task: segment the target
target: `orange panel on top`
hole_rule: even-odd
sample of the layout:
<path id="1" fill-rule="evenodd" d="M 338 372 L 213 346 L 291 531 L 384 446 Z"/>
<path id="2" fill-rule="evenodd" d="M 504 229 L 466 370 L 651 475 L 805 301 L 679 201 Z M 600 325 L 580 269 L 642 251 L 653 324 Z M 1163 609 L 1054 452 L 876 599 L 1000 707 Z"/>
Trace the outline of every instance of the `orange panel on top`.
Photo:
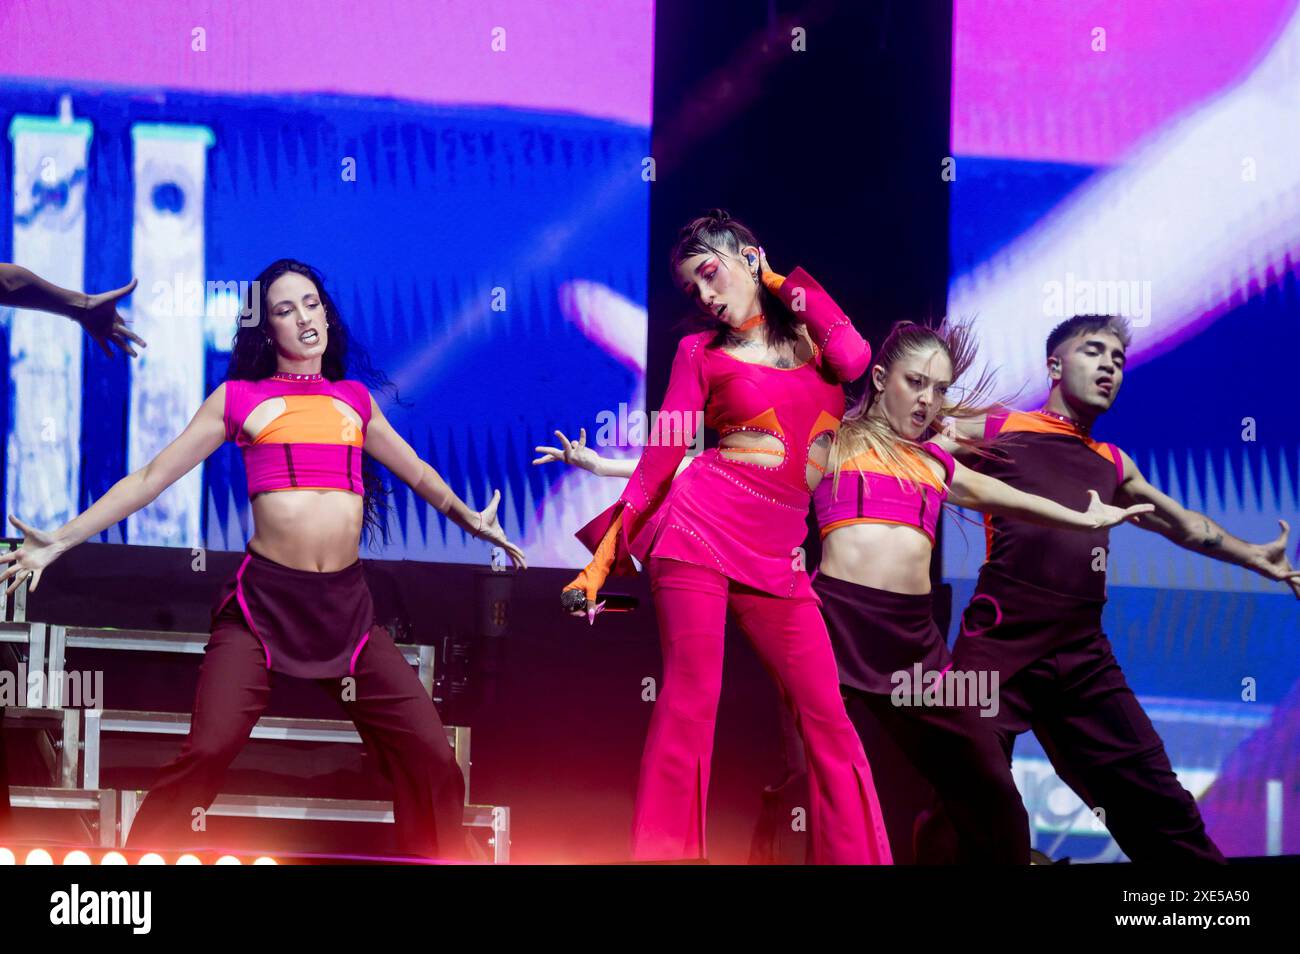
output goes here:
<path id="1" fill-rule="evenodd" d="M 750 419 L 735 425 L 728 426 L 724 430 L 729 431 L 742 428 L 757 428 L 774 432 L 784 441 L 784 432 L 781 427 L 774 408 L 769 407 L 766 411 Z"/>
<path id="2" fill-rule="evenodd" d="M 1110 462 L 1115 463 L 1110 445 L 1085 436 L 1071 423 L 1036 412 L 1013 411 L 1008 416 L 999 433 L 1027 433 L 1060 434 L 1076 437 L 1092 450 Z"/>
<path id="3" fill-rule="evenodd" d="M 840 426 L 840 419 L 824 410 L 821 410 L 809 434 L 809 440 L 810 442 L 821 433 L 826 432 L 833 434 L 838 433 Z"/>
<path id="4" fill-rule="evenodd" d="M 893 468 L 884 463 L 874 451 L 866 451 L 857 455 L 842 465 L 841 472 L 859 471 L 893 477 L 900 476 L 925 484 L 938 490 L 943 488 L 942 482 L 917 454 L 905 448 L 899 447 L 907 462 L 907 472 L 901 475 L 896 474 Z"/>
<path id="5" fill-rule="evenodd" d="M 337 408 L 332 397 L 328 395 L 284 395 L 286 410 L 270 421 L 254 439 L 253 444 L 296 444 L 300 443 L 363 446 L 364 438 L 361 424 Z"/>

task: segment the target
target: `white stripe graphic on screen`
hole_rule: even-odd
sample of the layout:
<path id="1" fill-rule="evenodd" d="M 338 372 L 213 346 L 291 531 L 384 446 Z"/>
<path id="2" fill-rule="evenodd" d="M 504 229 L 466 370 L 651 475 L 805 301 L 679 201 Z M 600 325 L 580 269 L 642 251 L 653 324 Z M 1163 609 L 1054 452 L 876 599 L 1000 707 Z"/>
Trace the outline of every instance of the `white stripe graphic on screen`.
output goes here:
<path id="1" fill-rule="evenodd" d="M 138 278 L 135 330 L 150 344 L 133 363 L 129 421 L 128 469 L 134 471 L 146 464 L 182 431 L 203 400 L 206 303 L 204 252 L 204 198 L 207 150 L 215 140 L 207 127 L 165 124 L 138 124 L 133 127 L 135 202 L 133 230 L 133 272 Z M 152 545 L 193 546 L 199 542 L 201 507 L 201 468 L 193 469 L 146 508 L 128 519 L 128 542 Z"/>
<path id="2" fill-rule="evenodd" d="M 250 282 L 230 281 L 208 281 L 205 293 L 205 306 L 204 313 L 206 346 L 213 350 L 229 353 L 232 349 L 234 335 L 237 331 L 242 301 Z"/>
<path id="3" fill-rule="evenodd" d="M 1050 328 L 1064 316 L 1047 314 L 1045 285 L 1069 280 L 1151 282 L 1151 308 L 1136 331 L 1130 369 L 1193 333 L 1202 319 L 1211 319 L 1256 293 L 1252 288 L 1285 274 L 1300 252 L 1300 161 L 1300 122 L 1300 9 L 1261 63 L 1243 81 L 1167 124 L 1125 156 L 1121 165 L 1093 176 L 1034 227 L 971 272 L 955 280 L 950 289 L 949 314 L 977 317 L 982 359 L 998 370 L 997 390 L 1012 391 L 1026 382 L 1025 403 L 1043 396 L 1046 378 L 1042 345 Z M 1260 172 L 1253 182 L 1242 177 L 1242 157 L 1253 157 Z"/>
<path id="4" fill-rule="evenodd" d="M 6 511 L 39 528 L 54 529 L 78 513 L 83 333 L 78 325 L 56 316 L 24 310 L 13 311 L 9 333 L 11 405 L 7 449 Z M 59 118 L 18 115 L 11 121 L 8 134 L 13 143 L 13 260 L 59 286 L 82 290 L 84 278 L 86 162 L 93 128 L 87 120 L 72 120 L 66 98 Z"/>
<path id="5" fill-rule="evenodd" d="M 1283 827 L 1284 795 L 1283 782 L 1279 779 L 1271 779 L 1266 782 L 1265 809 L 1266 823 L 1266 842 L 1265 855 L 1278 856 L 1283 853 Z"/>

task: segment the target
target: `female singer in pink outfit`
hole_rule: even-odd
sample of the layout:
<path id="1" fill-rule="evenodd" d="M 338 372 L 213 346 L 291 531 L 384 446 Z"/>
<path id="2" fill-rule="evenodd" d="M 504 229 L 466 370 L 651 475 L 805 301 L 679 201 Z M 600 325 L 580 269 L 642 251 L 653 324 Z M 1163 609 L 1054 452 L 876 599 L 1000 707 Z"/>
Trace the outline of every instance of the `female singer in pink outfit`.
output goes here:
<path id="1" fill-rule="evenodd" d="M 891 863 L 891 856 L 868 761 L 839 694 L 836 661 L 801 555 L 812 490 L 822 478 L 844 406 L 841 384 L 861 376 L 869 363 L 870 347 L 819 284 L 799 268 L 785 279 L 771 273 L 752 232 L 717 210 L 684 227 L 671 256 L 675 277 L 708 320 L 708 328 L 681 339 L 673 362 L 667 394 L 638 464 L 619 501 L 576 534 L 597 556 L 569 588 L 585 590 L 589 617 L 605 575 L 634 573 L 631 555 L 648 564 L 660 630 L 665 672 L 645 745 L 634 813 L 633 855 L 640 860 L 705 856 L 705 813 L 715 721 L 721 682 L 726 611 L 730 608 L 790 707 L 805 743 L 811 775 L 809 815 L 813 863 Z M 700 420 L 720 433 L 720 445 L 697 456 L 675 482 L 674 474 L 698 431 Z"/>

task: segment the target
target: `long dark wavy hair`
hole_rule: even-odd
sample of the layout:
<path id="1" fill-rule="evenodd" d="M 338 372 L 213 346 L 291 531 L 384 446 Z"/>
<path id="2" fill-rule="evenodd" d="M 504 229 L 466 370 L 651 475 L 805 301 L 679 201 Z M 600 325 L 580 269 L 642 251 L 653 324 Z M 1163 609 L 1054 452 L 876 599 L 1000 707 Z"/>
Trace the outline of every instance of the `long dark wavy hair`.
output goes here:
<path id="1" fill-rule="evenodd" d="M 751 229 L 722 209 L 710 209 L 681 228 L 670 254 L 670 267 L 674 272 L 673 279 L 676 284 L 675 270 L 683 260 L 694 255 L 707 253 L 736 258 L 740 257 L 740 250 L 747 246 L 759 246 L 759 242 Z M 759 283 L 759 304 L 766 319 L 764 326 L 767 343 L 774 348 L 783 342 L 798 341 L 798 320 L 779 297 Z M 710 346 L 723 344 L 730 329 L 725 323 L 697 312 L 686 318 L 683 324 L 686 331 L 714 330 L 717 334 Z"/>
<path id="2" fill-rule="evenodd" d="M 370 389 L 386 392 L 396 399 L 396 388 L 384 373 L 374 367 L 365 349 L 351 337 L 324 283 L 322 275 L 314 268 L 297 260 L 285 258 L 275 261 L 261 272 L 248 289 L 242 305 L 240 323 L 233 340 L 226 380 L 262 380 L 275 374 L 277 369 L 276 349 L 270 335 L 268 295 L 272 284 L 280 277 L 291 272 L 304 276 L 314 284 L 325 312 L 328 343 L 322 358 L 321 376 L 331 381 L 351 379 L 360 381 Z M 363 539 L 372 546 L 376 541 L 388 542 L 388 490 L 373 459 L 362 454 L 362 473 L 364 496 Z"/>

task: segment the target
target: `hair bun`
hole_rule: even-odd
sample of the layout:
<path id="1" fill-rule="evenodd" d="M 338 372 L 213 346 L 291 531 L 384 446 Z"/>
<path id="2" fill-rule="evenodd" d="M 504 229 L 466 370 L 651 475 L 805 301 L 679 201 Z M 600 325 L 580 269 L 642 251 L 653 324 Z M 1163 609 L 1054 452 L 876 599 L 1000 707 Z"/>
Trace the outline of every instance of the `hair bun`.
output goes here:
<path id="1" fill-rule="evenodd" d="M 731 222 L 731 216 L 725 209 L 717 208 L 711 208 L 705 212 L 705 217 L 713 220 L 719 224 L 725 224 Z"/>

